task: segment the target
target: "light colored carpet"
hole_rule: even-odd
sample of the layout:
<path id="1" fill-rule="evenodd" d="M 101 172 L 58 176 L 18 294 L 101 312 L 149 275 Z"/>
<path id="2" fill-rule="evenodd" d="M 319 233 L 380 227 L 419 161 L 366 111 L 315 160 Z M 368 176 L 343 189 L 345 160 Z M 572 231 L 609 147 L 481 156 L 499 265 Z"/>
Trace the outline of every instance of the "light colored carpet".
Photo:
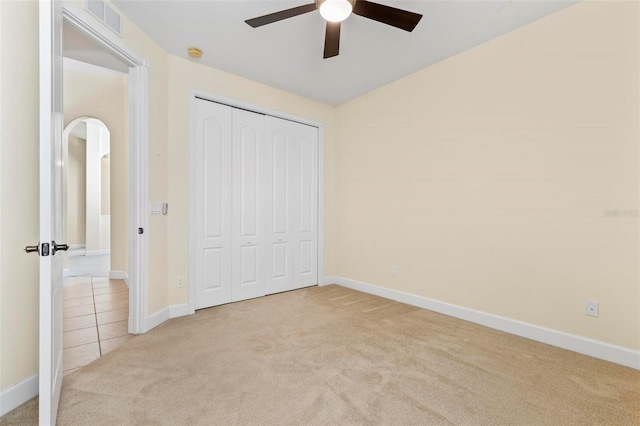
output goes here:
<path id="1" fill-rule="evenodd" d="M 144 335 L 134 337 L 122 347 L 65 378 L 58 421 L 60 425 L 351 425 L 359 424 L 408 425 L 458 424 L 463 425 L 640 425 L 640 372 L 392 301 L 335 286 L 304 289 L 199 311 L 196 315 L 173 319 Z M 0 424 L 27 424 L 34 419 L 34 402 L 3 417 Z"/>

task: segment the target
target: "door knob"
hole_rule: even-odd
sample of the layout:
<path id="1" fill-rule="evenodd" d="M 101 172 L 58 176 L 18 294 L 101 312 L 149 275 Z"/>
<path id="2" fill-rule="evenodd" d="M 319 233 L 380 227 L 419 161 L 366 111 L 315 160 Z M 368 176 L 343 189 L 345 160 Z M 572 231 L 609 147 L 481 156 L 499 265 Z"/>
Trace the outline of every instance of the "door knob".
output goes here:
<path id="1" fill-rule="evenodd" d="M 34 252 L 39 254 L 39 245 L 34 245 L 32 246 L 26 246 L 23 250 L 27 253 L 34 253 Z"/>
<path id="2" fill-rule="evenodd" d="M 58 244 L 54 241 L 52 241 L 52 255 L 56 255 L 54 254 L 58 251 L 67 251 L 69 248 L 70 247 L 66 244 Z"/>

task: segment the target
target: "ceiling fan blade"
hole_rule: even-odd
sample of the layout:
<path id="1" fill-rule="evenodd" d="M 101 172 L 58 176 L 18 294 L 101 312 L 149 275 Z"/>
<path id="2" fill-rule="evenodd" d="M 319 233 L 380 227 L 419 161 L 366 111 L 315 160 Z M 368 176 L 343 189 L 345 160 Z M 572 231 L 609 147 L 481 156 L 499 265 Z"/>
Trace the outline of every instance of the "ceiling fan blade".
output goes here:
<path id="1" fill-rule="evenodd" d="M 251 19 L 245 20 L 246 23 L 252 27 L 255 28 L 289 18 L 293 17 L 316 10 L 316 6 L 315 2 L 310 4 L 304 5 L 288 9 L 283 10 Z"/>
<path id="2" fill-rule="evenodd" d="M 421 19 L 423 15 L 408 11 L 368 1 L 364 0 L 357 0 L 353 9 L 353 13 L 373 20 L 411 32 L 416 26 Z"/>
<path id="3" fill-rule="evenodd" d="M 341 26 L 340 22 L 335 23 L 327 21 L 326 26 L 326 30 L 324 52 L 324 59 L 325 59 L 339 55 L 340 36 L 340 32 Z"/>

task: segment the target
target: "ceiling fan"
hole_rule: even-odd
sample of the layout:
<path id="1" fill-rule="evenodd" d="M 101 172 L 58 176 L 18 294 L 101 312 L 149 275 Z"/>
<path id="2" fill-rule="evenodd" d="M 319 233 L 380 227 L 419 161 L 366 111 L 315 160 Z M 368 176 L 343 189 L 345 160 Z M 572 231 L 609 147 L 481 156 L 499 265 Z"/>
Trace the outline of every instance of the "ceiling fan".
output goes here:
<path id="1" fill-rule="evenodd" d="M 340 33 L 341 23 L 352 13 L 410 32 L 414 29 L 423 15 L 404 10 L 364 0 L 316 0 L 313 3 L 283 10 L 262 16 L 246 20 L 247 24 L 254 28 L 307 13 L 318 9 L 322 17 L 327 21 L 326 26 L 324 53 L 324 59 L 339 55 Z"/>

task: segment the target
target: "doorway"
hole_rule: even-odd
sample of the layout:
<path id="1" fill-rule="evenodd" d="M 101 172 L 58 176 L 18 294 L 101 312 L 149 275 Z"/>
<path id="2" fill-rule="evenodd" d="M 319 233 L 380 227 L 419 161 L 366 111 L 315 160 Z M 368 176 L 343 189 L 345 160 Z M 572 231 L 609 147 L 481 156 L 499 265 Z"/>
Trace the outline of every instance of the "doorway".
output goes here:
<path id="1" fill-rule="evenodd" d="M 62 139 L 63 175 L 63 233 L 70 248 L 65 258 L 63 296 L 63 369 L 65 375 L 91 362 L 123 344 L 128 339 L 129 291 L 123 276 L 113 277 L 112 271 L 118 271 L 125 276 L 128 269 L 126 255 L 129 238 L 126 225 L 128 208 L 128 176 L 126 154 L 128 150 L 127 125 L 127 109 L 123 107 L 128 96 L 128 74 L 65 58 L 63 72 L 63 114 L 65 126 Z"/>
<path id="2" fill-rule="evenodd" d="M 63 298 L 63 371 L 68 374 L 124 344 L 129 339 L 128 328 L 128 287 L 123 279 L 109 279 L 111 268 L 111 234 L 116 235 L 116 246 L 126 245 L 126 226 L 112 226 L 111 178 L 112 162 L 112 132 L 101 119 L 86 116 L 72 119 L 63 131 L 63 200 L 64 204 L 63 227 L 70 248 L 65 259 Z M 65 122 L 68 114 L 84 108 L 90 109 L 95 100 L 87 85 L 101 91 L 105 84 L 113 85 L 107 104 L 113 104 L 111 110 L 120 111 L 125 98 L 126 75 L 109 76 L 65 68 L 65 72 L 74 73 L 73 77 L 83 76 L 82 88 L 65 76 L 64 106 Z M 114 114 L 122 118 L 113 123 L 117 130 L 124 128 L 124 114 Z M 126 145 L 121 131 L 116 131 L 115 145 Z M 116 190 L 113 194 L 117 207 L 124 196 Z M 116 215 L 124 216 L 124 208 L 115 208 Z M 117 157 L 115 170 L 122 169 Z M 76 93 L 80 89 L 84 96 L 78 97 Z M 124 222 L 116 219 L 116 224 Z M 121 148 L 115 151 L 126 151 Z"/>
<path id="3" fill-rule="evenodd" d="M 98 112 L 91 113 L 81 110 L 72 113 L 65 107 L 64 115 L 74 118 L 86 115 L 101 119 L 111 131 L 112 140 L 110 157 L 112 169 L 111 174 L 111 221 L 110 262 L 109 279 L 124 279 L 129 289 L 129 309 L 128 332 L 134 334 L 147 332 L 147 258 L 148 234 L 139 230 L 146 230 L 148 223 L 147 209 L 148 195 L 147 159 L 148 151 L 148 70 L 146 61 L 87 17 L 81 10 L 64 6 L 62 25 L 64 63 L 80 64 L 82 69 L 90 68 L 101 73 L 119 74 L 126 77 L 126 90 L 125 99 L 118 108 L 128 126 L 121 135 L 129 141 L 123 151 L 116 152 L 117 145 L 113 143 L 115 130 L 111 121 Z M 116 203 L 126 201 L 125 216 L 115 215 Z M 113 195 L 117 180 L 125 189 L 116 199 Z M 103 97 L 109 90 L 93 98 L 92 105 L 100 105 Z M 113 233 L 114 229 L 125 230 L 119 240 L 125 242 L 118 245 L 118 237 Z M 121 167 L 115 168 L 117 158 L 122 158 Z M 70 73 L 65 69 L 63 78 Z M 80 77 L 76 82 L 84 81 Z"/>
<path id="4" fill-rule="evenodd" d="M 111 132 L 102 120 L 95 118 L 81 117 L 73 120 L 67 125 L 63 133 L 63 159 L 66 169 L 66 182 L 64 182 L 65 218 L 66 241 L 70 248 L 67 255 L 64 276 L 69 277 L 108 277 L 111 266 L 110 256 L 111 248 Z"/>

